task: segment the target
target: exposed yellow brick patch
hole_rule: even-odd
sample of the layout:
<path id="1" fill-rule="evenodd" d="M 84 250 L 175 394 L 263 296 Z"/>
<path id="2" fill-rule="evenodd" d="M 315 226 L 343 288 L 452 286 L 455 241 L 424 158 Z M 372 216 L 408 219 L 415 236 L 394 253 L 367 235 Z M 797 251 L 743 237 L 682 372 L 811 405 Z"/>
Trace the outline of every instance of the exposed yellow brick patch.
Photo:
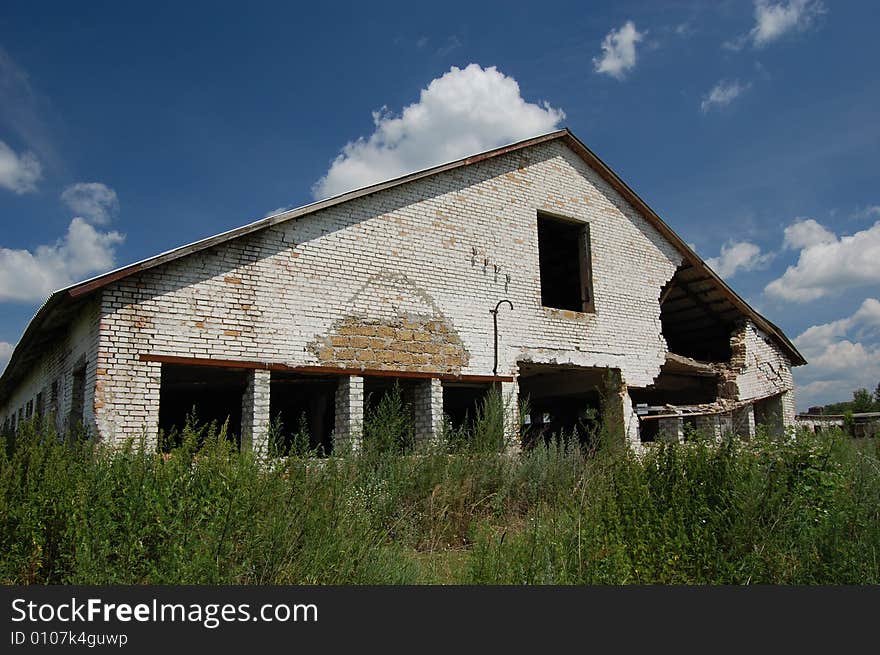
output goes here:
<path id="1" fill-rule="evenodd" d="M 389 370 L 459 373 L 468 363 L 469 355 L 455 331 L 443 317 L 408 315 L 384 320 L 349 317 L 336 324 L 331 334 L 312 343 L 309 348 L 323 364 L 341 368 L 371 368 Z"/>

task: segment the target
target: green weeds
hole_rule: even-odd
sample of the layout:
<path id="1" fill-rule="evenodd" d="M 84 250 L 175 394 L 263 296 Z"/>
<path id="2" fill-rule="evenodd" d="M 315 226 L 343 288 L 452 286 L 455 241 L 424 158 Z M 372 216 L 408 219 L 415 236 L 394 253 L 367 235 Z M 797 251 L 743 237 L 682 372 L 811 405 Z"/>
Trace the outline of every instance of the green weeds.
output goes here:
<path id="1" fill-rule="evenodd" d="M 685 444 L 658 443 L 640 458 L 622 447 L 585 451 L 574 439 L 560 439 L 514 456 L 505 450 L 499 399 L 488 399 L 469 428 L 425 449 L 413 449 L 413 426 L 400 402 L 390 393 L 366 420 L 363 452 L 346 457 L 317 458 L 302 435 L 287 456 L 264 461 L 238 451 L 221 426 L 186 426 L 163 455 L 148 451 L 135 442 L 111 451 L 87 439 L 62 440 L 48 428 L 28 423 L 0 449 L 0 582 L 7 584 L 392 584 L 404 583 L 579 584 L 671 583 L 680 584 L 877 584 L 880 580 L 880 459 L 876 440 L 854 440 L 842 434 L 793 435 L 781 440 L 762 435 L 750 442 L 694 439 Z"/>

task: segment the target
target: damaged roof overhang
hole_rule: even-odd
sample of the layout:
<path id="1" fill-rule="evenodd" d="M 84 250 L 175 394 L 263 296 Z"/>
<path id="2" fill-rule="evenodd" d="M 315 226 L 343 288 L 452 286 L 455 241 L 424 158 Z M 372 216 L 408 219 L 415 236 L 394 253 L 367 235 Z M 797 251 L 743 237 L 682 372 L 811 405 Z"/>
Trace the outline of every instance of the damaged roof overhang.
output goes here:
<path id="1" fill-rule="evenodd" d="M 662 372 L 677 374 L 710 377 L 714 377 L 718 375 L 717 369 L 709 363 L 699 361 L 685 356 L 670 352 L 667 352 L 665 362 L 662 368 Z"/>
<path id="2" fill-rule="evenodd" d="M 568 129 L 559 130 L 358 189 L 300 207 L 275 214 L 223 233 L 183 246 L 73 285 L 52 294 L 32 319 L 16 347 L 0 380 L 0 398 L 4 397 L 18 375 L 17 370 L 34 358 L 22 353 L 36 349 L 33 344 L 44 342 L 37 335 L 62 306 L 82 298 L 114 282 L 196 252 L 207 249 L 248 234 L 334 206 L 437 174 L 544 143 L 558 140 L 563 142 L 643 215 L 646 220 L 680 252 L 683 258 L 715 285 L 732 306 L 770 335 L 786 352 L 793 366 L 805 364 L 806 360 L 778 327 L 759 314 L 738 295 L 615 173 Z M 55 324 L 56 318 L 49 322 Z"/>

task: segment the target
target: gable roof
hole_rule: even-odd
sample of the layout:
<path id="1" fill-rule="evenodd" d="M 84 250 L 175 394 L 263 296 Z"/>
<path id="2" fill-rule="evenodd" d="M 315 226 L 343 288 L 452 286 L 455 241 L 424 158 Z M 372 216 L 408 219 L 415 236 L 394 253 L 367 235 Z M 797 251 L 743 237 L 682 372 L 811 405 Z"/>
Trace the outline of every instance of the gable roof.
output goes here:
<path id="1" fill-rule="evenodd" d="M 112 283 L 135 274 L 277 224 L 305 216 L 356 199 L 448 171 L 552 141 L 559 141 L 565 144 L 626 200 L 665 238 L 680 252 L 686 262 L 708 280 L 729 303 L 775 340 L 789 356 L 793 366 L 806 364 L 806 360 L 780 329 L 756 311 L 734 291 L 611 169 L 567 128 L 551 132 L 354 190 L 296 208 L 277 213 L 245 225 L 159 254 L 72 285 L 54 292 L 32 318 L 15 349 L 0 380 L 0 398 L 8 385 L 15 369 L 26 359 L 25 354 L 37 339 L 37 333 L 47 324 L 58 327 L 71 312 L 75 302 Z"/>

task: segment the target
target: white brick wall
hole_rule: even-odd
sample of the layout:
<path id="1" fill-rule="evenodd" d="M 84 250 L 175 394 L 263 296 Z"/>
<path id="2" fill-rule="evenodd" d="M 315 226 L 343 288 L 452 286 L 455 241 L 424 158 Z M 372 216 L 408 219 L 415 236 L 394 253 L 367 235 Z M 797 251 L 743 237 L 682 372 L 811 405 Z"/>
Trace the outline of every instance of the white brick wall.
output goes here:
<path id="1" fill-rule="evenodd" d="M 36 401 L 37 393 L 43 393 L 44 403 L 48 411 L 53 380 L 58 382 L 57 410 L 55 414 L 56 428 L 64 431 L 71 408 L 73 371 L 84 360 L 86 364 L 86 372 L 83 423 L 89 429 L 95 429 L 95 393 L 97 377 L 97 364 L 99 304 L 95 299 L 84 304 L 72 320 L 69 329 L 59 340 L 45 348 L 45 352 L 26 377 L 8 397 L 0 400 L 0 423 L 15 414 L 30 401 Z M 101 386 L 107 381 L 101 380 Z"/>
<path id="2" fill-rule="evenodd" d="M 364 377 L 353 375 L 339 377 L 335 397 L 335 424 L 333 434 L 334 443 L 333 448 L 335 452 L 358 452 L 362 447 L 364 412 Z"/>
<path id="3" fill-rule="evenodd" d="M 161 365 L 137 359 L 142 354 L 275 362 L 293 365 L 321 365 L 340 357 L 329 336 L 362 323 L 399 331 L 385 341 L 397 340 L 405 325 L 432 326 L 450 342 L 450 350 L 416 352 L 422 359 L 377 360 L 367 368 L 407 368 L 420 371 L 437 365 L 456 373 L 489 375 L 493 364 L 491 309 L 500 298 L 509 298 L 516 309 L 499 313 L 499 375 L 517 375 L 517 361 L 617 368 L 626 386 L 649 386 L 664 363 L 666 344 L 661 334 L 659 293 L 681 261 L 681 255 L 601 178 L 560 141 L 553 141 L 425 178 L 285 222 L 112 283 L 101 292 L 101 313 L 97 357 L 101 384 L 95 396 L 98 429 L 110 439 L 156 433 Z M 590 223 L 595 313 L 584 314 L 541 307 L 537 239 L 538 209 Z M 746 393 L 759 393 L 769 383 L 751 370 L 739 375 Z M 772 354 L 780 365 L 778 349 L 756 341 L 751 347 L 756 355 Z M 791 377 L 786 363 L 782 374 Z"/>
<path id="4" fill-rule="evenodd" d="M 746 369 L 736 377 L 740 399 L 759 398 L 790 391 L 794 388 L 789 361 L 783 352 L 769 337 L 750 322 L 746 323 Z"/>
<path id="5" fill-rule="evenodd" d="M 620 368 L 628 385 L 650 385 L 664 359 L 665 342 L 660 335 L 658 296 L 682 258 L 669 243 L 576 155 L 560 142 L 552 142 L 390 189 L 278 225 L 116 282 L 104 291 L 100 351 L 112 376 L 102 394 L 104 409 L 98 423 L 106 434 L 121 435 L 156 428 L 155 394 L 158 390 L 157 365 L 136 360 L 141 353 L 279 362 L 294 365 L 322 364 L 312 344 L 323 340 L 335 325 L 347 320 L 380 321 L 405 316 L 440 320 L 453 329 L 468 356 L 460 371 L 466 374 L 492 373 L 492 319 L 489 311 L 501 297 L 511 298 L 516 310 L 499 315 L 499 375 L 515 374 L 517 360 Z M 596 313 L 584 314 L 541 308 L 536 215 L 539 209 L 590 222 Z M 147 386 L 147 392 L 133 395 L 127 389 Z"/>
<path id="6" fill-rule="evenodd" d="M 414 387 L 415 438 L 418 446 L 424 446 L 438 438 L 442 430 L 443 412 L 443 393 L 441 380 L 434 378 L 420 381 Z"/>

